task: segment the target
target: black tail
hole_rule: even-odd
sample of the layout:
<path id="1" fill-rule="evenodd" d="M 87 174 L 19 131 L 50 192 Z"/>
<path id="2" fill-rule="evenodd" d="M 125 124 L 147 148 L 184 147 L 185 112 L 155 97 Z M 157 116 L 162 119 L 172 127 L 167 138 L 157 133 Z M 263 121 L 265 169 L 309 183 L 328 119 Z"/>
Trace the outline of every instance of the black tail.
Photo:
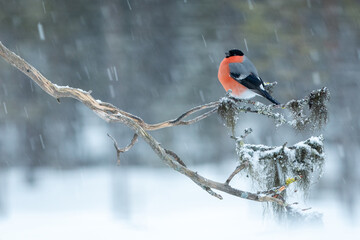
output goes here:
<path id="1" fill-rule="evenodd" d="M 277 105 L 280 105 L 280 103 L 271 96 L 267 91 L 263 90 L 261 91 L 261 95 L 267 99 L 271 102 Z"/>

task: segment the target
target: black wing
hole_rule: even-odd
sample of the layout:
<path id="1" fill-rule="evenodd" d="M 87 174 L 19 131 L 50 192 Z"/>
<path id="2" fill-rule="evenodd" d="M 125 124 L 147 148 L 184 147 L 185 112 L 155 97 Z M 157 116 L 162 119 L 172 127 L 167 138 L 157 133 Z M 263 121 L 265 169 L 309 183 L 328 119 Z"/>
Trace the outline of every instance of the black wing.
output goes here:
<path id="1" fill-rule="evenodd" d="M 264 84 L 261 78 L 256 75 L 255 73 L 251 72 L 245 68 L 243 64 L 239 63 L 231 63 L 229 64 L 230 72 L 230 76 L 235 80 L 249 89 L 258 94 L 264 97 L 273 103 L 277 105 L 281 104 L 273 98 L 271 96 L 264 88 Z"/>

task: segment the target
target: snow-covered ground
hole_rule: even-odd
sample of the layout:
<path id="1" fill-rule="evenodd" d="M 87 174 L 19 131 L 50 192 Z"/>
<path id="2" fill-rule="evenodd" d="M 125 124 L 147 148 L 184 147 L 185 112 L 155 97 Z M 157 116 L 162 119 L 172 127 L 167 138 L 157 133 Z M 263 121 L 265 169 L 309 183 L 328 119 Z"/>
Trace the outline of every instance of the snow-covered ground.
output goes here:
<path id="1" fill-rule="evenodd" d="M 24 180 L 24 171 L 20 169 L 13 169 L 6 172 L 2 172 L 1 183 L 5 188 L 1 191 L 4 211 L 0 218 L 0 240 L 21 239 L 181 239 L 293 239 L 357 239 L 360 233 L 357 220 L 348 221 L 344 218 L 342 206 L 329 196 L 307 203 L 323 213 L 323 226 L 310 226 L 293 229 L 275 224 L 263 218 L 261 204 L 223 194 L 224 200 L 219 200 L 209 195 L 185 177 L 167 168 L 162 169 L 133 167 L 124 169 L 120 167 L 114 166 L 107 168 L 103 167 L 66 170 L 42 169 L 37 172 L 35 185 L 26 184 Z M 225 179 L 232 168 L 231 163 L 222 165 L 209 165 L 197 168 L 200 173 L 220 181 Z M 233 180 L 240 183 L 240 177 Z"/>

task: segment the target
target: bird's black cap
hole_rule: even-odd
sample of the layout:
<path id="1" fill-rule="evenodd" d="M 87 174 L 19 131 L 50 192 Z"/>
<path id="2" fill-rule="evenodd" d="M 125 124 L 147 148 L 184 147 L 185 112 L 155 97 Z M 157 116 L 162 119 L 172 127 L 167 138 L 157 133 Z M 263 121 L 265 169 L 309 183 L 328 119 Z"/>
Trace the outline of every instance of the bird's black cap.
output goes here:
<path id="1" fill-rule="evenodd" d="M 228 50 L 230 51 L 225 53 L 226 57 L 227 58 L 233 56 L 244 56 L 244 54 L 241 50 L 235 49 L 231 49 L 233 50 Z"/>

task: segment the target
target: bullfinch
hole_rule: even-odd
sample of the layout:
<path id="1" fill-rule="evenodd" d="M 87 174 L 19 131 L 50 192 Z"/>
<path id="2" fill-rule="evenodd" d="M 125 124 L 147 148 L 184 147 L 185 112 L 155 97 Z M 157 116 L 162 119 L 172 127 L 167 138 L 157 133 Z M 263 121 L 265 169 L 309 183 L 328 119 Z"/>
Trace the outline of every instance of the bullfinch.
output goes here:
<path id="1" fill-rule="evenodd" d="M 231 94 L 235 97 L 243 99 L 251 98 L 257 95 L 264 97 L 274 104 L 279 105 L 280 103 L 273 98 L 265 89 L 263 80 L 260 78 L 256 69 L 252 62 L 245 56 L 243 52 L 237 49 L 233 49 L 225 53 L 226 57 L 221 61 L 218 72 L 218 78 L 220 82 L 226 91 L 231 89 L 232 93 Z"/>

